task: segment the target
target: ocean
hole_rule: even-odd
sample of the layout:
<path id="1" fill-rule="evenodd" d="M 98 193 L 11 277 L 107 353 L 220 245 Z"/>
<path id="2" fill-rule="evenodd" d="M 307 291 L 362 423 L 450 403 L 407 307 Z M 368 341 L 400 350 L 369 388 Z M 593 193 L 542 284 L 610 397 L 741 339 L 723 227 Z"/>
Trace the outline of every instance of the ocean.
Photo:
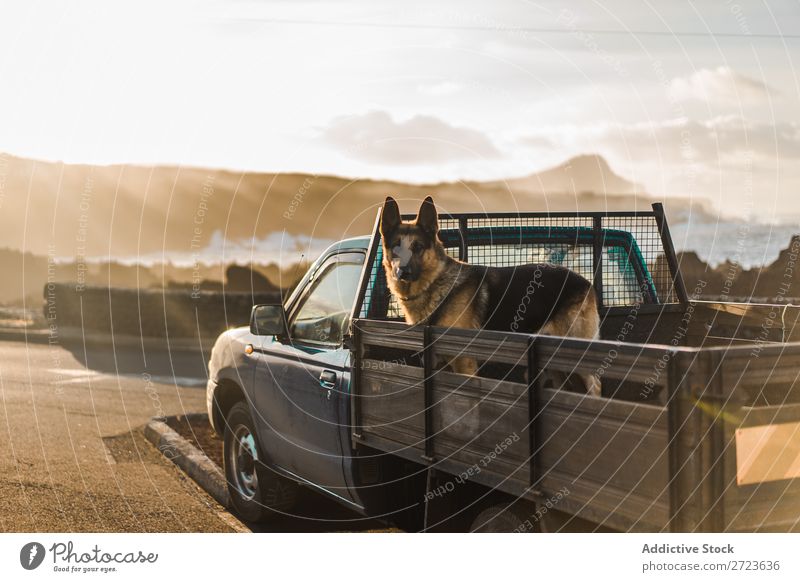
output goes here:
<path id="1" fill-rule="evenodd" d="M 729 261 L 737 262 L 745 269 L 769 264 L 777 258 L 781 250 L 788 247 L 792 236 L 800 233 L 800 224 L 770 224 L 733 219 L 719 218 L 703 212 L 672 216 L 669 224 L 676 251 L 694 251 L 701 259 L 714 266 Z M 259 264 L 277 263 L 285 266 L 301 261 L 312 261 L 334 241 L 300 235 L 290 235 L 284 232 L 274 232 L 264 237 L 244 240 L 228 240 L 217 230 L 205 247 L 192 250 L 174 250 L 138 255 L 114 257 L 115 261 L 125 264 L 141 264 L 150 266 L 167 262 L 177 266 L 192 266 L 199 263 L 209 265 L 221 263 L 247 264 L 252 261 Z M 104 262 L 108 260 L 107 256 L 86 258 L 90 262 Z M 69 262 L 73 257 L 62 257 L 59 261 Z"/>

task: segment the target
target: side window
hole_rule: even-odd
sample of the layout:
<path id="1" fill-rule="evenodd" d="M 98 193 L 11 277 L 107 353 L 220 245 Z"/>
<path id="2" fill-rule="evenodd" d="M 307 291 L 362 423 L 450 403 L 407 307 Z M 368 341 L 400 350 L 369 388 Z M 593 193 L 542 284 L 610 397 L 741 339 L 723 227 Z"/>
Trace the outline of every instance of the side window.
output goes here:
<path id="1" fill-rule="evenodd" d="M 293 340 L 304 342 L 332 345 L 339 345 L 350 322 L 350 315 L 358 289 L 364 256 L 358 253 L 347 253 L 333 257 L 321 267 L 311 288 L 301 300 L 290 321 L 290 334 Z"/>

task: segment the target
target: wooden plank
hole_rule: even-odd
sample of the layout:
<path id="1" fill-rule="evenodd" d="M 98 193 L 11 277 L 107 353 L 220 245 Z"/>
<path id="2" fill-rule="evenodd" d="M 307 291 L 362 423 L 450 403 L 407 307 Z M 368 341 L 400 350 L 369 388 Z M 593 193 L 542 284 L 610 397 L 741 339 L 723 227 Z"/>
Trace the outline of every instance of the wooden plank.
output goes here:
<path id="1" fill-rule="evenodd" d="M 534 490 L 520 485 L 522 479 L 498 477 L 495 473 L 488 471 L 481 471 L 470 475 L 468 480 L 518 497 L 526 498 L 532 501 L 537 501 L 541 499 Z M 421 449 L 416 449 L 400 445 L 389 438 L 372 434 L 369 438 L 367 444 L 380 451 L 386 451 L 412 462 L 419 462 Z M 432 466 L 438 470 L 449 474 L 455 477 L 463 475 L 469 467 L 458 461 L 454 460 L 450 455 L 435 461 Z"/>
<path id="2" fill-rule="evenodd" d="M 537 364 L 540 369 L 547 371 L 559 371 L 569 373 L 598 374 L 606 377 L 633 382 L 641 382 L 652 381 L 654 386 L 667 386 L 666 362 L 671 358 L 671 350 L 665 347 L 654 349 L 634 344 L 623 344 L 615 342 L 593 342 L 586 340 L 575 341 L 570 339 L 545 336 L 538 336 L 537 345 Z"/>
<path id="3" fill-rule="evenodd" d="M 522 400 L 527 389 L 527 385 L 513 381 L 462 375 L 440 370 L 435 372 L 436 387 L 442 389 L 458 390 L 463 393 L 474 393 L 476 397 L 498 398 L 504 397 L 506 401 L 518 402 L 525 404 Z"/>
<path id="4" fill-rule="evenodd" d="M 527 402 L 524 397 L 526 387 L 521 384 L 477 377 L 469 377 L 440 371 L 435 374 L 434 403 L 434 441 L 446 455 L 458 449 L 465 449 L 463 463 L 474 464 L 476 454 L 479 459 L 508 437 L 515 435 L 515 444 L 520 438 L 519 433 L 527 429 Z M 361 373 L 362 387 L 360 392 L 362 418 L 360 422 L 363 434 L 376 434 L 393 439 L 406 446 L 421 446 L 423 438 L 423 402 L 422 395 L 423 373 L 420 368 L 376 360 L 364 359 Z M 527 453 L 514 460 L 522 462 L 527 459 Z"/>
<path id="5" fill-rule="evenodd" d="M 800 377 L 800 344 L 783 344 L 779 346 L 760 344 L 750 344 L 750 345 L 726 347 L 720 358 L 726 377 L 735 380 L 726 385 L 725 395 L 730 395 L 736 388 L 762 388 L 766 382 L 773 383 L 794 384 Z"/>
<path id="6" fill-rule="evenodd" d="M 555 491 L 564 486 L 579 492 L 586 488 L 587 495 L 582 501 L 598 511 L 606 513 L 605 520 L 615 512 L 650 525 L 666 526 L 669 518 L 668 485 L 669 479 L 667 417 L 665 408 L 621 401 L 615 402 L 586 397 L 562 391 L 543 390 L 543 417 L 540 422 L 542 434 L 546 435 L 540 456 L 543 475 L 542 488 Z"/>
<path id="7" fill-rule="evenodd" d="M 434 430 L 434 451 L 437 460 L 445 458 L 451 459 L 474 471 L 491 473 L 499 479 L 517 481 L 517 486 L 525 488 L 527 484 L 527 469 L 529 460 L 527 394 L 525 385 L 488 379 L 468 377 L 445 372 L 437 375 L 434 392 L 433 426 Z"/>
<path id="8" fill-rule="evenodd" d="M 723 486 L 723 491 L 719 492 L 722 498 L 725 520 L 724 531 L 755 531 L 763 529 L 779 531 L 787 531 L 787 526 L 800 527 L 800 482 L 796 479 L 737 485 L 736 480 L 736 466 L 733 465 L 729 476 Z"/>
<path id="9" fill-rule="evenodd" d="M 798 517 L 800 513 L 800 497 L 792 495 L 780 503 L 775 503 L 774 499 L 761 501 L 751 500 L 742 506 L 742 511 L 735 512 L 735 518 L 730 520 L 724 531 L 729 532 L 755 532 L 759 531 L 776 532 L 800 532 L 800 521 Z"/>
<path id="10" fill-rule="evenodd" d="M 787 304 L 780 305 L 751 303 L 717 302 L 712 301 L 695 301 L 695 305 L 709 317 L 713 317 L 715 327 L 722 327 L 727 328 L 736 335 L 769 332 L 778 332 L 778 338 L 788 342 L 796 342 L 800 337 L 800 330 L 797 325 L 800 314 L 800 306 Z"/>
<path id="11" fill-rule="evenodd" d="M 376 346 L 401 349 L 407 349 L 417 351 L 421 350 L 423 345 L 423 326 L 410 326 L 401 322 L 366 320 L 356 320 L 354 325 L 359 327 L 361 334 L 361 343 L 366 346 Z"/>
<path id="12" fill-rule="evenodd" d="M 545 497 L 551 492 L 567 489 L 568 493 L 559 503 L 559 508 L 577 516 L 620 531 L 645 532 L 661 531 L 666 528 L 669 518 L 669 502 L 666 494 L 655 498 L 637 492 L 619 488 L 612 483 L 597 483 L 588 478 L 575 479 L 573 475 L 563 474 L 557 471 L 552 471 L 541 485 Z"/>
<path id="13" fill-rule="evenodd" d="M 361 374 L 361 386 L 359 391 L 361 418 L 358 423 L 365 443 L 369 443 L 369 435 L 383 436 L 403 446 L 421 447 L 424 440 L 424 409 L 423 372 L 420 368 L 375 360 L 365 359 Z"/>
<path id="14" fill-rule="evenodd" d="M 432 334 L 432 338 L 437 356 L 455 356 L 475 359 L 479 361 L 516 365 L 525 365 L 527 344 L 525 336 L 503 334 L 499 337 L 494 334 L 477 333 L 471 330 L 449 329 L 434 328 Z M 469 331 L 472 333 L 462 333 Z"/>

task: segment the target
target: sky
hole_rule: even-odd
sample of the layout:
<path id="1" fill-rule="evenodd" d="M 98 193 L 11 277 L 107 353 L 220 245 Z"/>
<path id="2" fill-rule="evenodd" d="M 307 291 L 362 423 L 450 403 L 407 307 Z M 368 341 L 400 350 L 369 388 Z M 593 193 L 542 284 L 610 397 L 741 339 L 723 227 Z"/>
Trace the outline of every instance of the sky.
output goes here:
<path id="1" fill-rule="evenodd" d="M 394 179 L 417 183 L 466 179 L 497 179 L 531 174 L 583 153 L 601 153 L 617 173 L 641 185 L 654 197 L 686 196 L 707 199 L 726 213 L 762 220 L 800 220 L 800 5 L 795 1 L 763 2 L 755 0 L 529 2 L 523 0 L 436 2 L 409 1 L 287 2 L 226 0 L 114 1 L 5 1 L 0 6 L 0 151 L 20 156 L 80 163 L 175 164 L 258 171 L 300 172 Z"/>

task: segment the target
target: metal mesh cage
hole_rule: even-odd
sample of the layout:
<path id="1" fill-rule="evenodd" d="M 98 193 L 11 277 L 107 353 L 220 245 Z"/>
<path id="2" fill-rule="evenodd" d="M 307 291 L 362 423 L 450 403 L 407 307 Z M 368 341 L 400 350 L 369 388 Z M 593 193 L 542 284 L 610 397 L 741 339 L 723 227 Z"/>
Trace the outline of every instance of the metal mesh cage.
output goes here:
<path id="1" fill-rule="evenodd" d="M 604 306 L 627 306 L 639 303 L 675 303 L 676 299 L 673 277 L 666 259 L 657 220 L 654 212 L 602 213 L 452 215 L 440 216 L 440 237 L 449 255 L 470 263 L 491 266 L 508 266 L 546 262 L 570 268 L 596 284 L 600 290 L 601 301 Z M 376 250 L 359 317 L 378 319 L 398 319 L 404 316 L 388 290 L 382 265 L 382 249 L 376 237 Z"/>
<path id="2" fill-rule="evenodd" d="M 621 217 L 610 215 L 602 218 L 603 229 L 622 230 L 630 233 L 636 242 L 644 263 L 647 267 L 657 296 L 658 303 L 675 303 L 677 300 L 673 277 L 667 262 L 657 222 L 652 213 L 642 215 Z M 603 271 L 603 282 L 604 288 L 608 285 L 614 287 L 620 283 L 619 276 L 615 277 L 615 268 L 611 265 L 607 265 L 604 258 Z"/>

